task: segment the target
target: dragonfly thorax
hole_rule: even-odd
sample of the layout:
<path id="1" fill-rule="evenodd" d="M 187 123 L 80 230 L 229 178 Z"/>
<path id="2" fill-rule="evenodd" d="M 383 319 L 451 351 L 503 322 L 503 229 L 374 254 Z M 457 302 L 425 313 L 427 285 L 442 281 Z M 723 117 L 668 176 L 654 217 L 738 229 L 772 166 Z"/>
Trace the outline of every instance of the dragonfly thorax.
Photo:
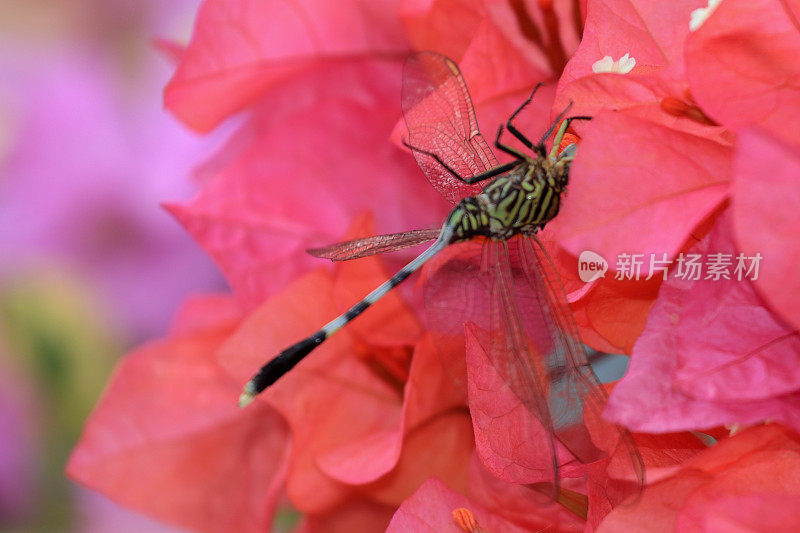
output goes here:
<path id="1" fill-rule="evenodd" d="M 545 159 L 532 159 L 525 161 L 511 171 L 492 180 L 480 194 L 463 199 L 451 212 L 446 222 L 453 229 L 453 241 L 465 240 L 478 236 L 484 236 L 499 240 L 505 240 L 518 233 L 533 234 L 557 215 L 560 205 L 560 197 L 566 187 L 570 162 L 562 159 L 552 162 Z"/>

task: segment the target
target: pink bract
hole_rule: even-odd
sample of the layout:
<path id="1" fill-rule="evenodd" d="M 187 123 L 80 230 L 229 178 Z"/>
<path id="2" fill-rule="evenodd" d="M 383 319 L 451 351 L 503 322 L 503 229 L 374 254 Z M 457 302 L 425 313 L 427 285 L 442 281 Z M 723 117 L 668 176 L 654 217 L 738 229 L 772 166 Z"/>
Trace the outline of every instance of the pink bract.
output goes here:
<path id="1" fill-rule="evenodd" d="M 800 174 L 800 150 L 757 130 L 746 130 L 740 134 L 734 165 L 732 212 L 734 231 L 739 248 L 754 254 L 759 253 L 765 258 L 755 285 L 770 305 L 785 319 L 796 327 L 800 326 L 800 303 L 797 296 L 800 292 L 800 283 L 797 276 L 797 266 L 800 262 L 800 250 L 794 229 L 800 226 L 800 215 L 796 207 L 800 202 L 800 184 L 797 179 Z"/>
<path id="2" fill-rule="evenodd" d="M 775 424 L 750 429 L 720 442 L 689 460 L 674 474 L 654 483 L 646 489 L 640 500 L 631 506 L 618 508 L 609 515 L 598 531 L 609 532 L 634 530 L 651 532 L 668 530 L 685 532 L 719 531 L 790 531 L 796 528 L 798 523 L 796 507 L 800 493 L 800 443 L 796 434 Z"/>
<path id="3" fill-rule="evenodd" d="M 399 533 L 408 531 L 437 533 L 441 532 L 458 533 L 463 533 L 463 529 L 457 526 L 453 518 L 453 511 L 462 508 L 468 509 L 474 516 L 479 526 L 488 531 L 501 531 L 514 533 L 526 531 L 503 518 L 487 511 L 450 488 L 439 479 L 433 478 L 422 485 L 414 495 L 403 503 L 395 514 L 387 530 L 391 533 Z"/>
<path id="4" fill-rule="evenodd" d="M 680 279 L 674 271 L 663 285 L 644 331 L 634 348 L 629 371 L 613 391 L 606 411 L 610 418 L 636 431 L 657 432 L 710 428 L 725 424 L 750 424 L 769 419 L 778 420 L 791 427 L 800 429 L 800 414 L 795 407 L 800 395 L 800 335 L 771 312 L 747 279 L 702 279 L 695 281 Z M 727 213 L 718 220 L 714 230 L 691 251 L 700 254 L 723 253 L 736 254 L 730 230 L 730 217 Z"/>
<path id="5" fill-rule="evenodd" d="M 759 9 L 779 9 L 745 21 L 724 5 L 695 34 L 689 31 L 689 14 L 705 2 L 589 1 L 584 40 L 580 2 L 447 0 L 345 1 L 334 6 L 313 0 L 282 2 L 208 0 L 199 13 L 196 31 L 164 96 L 168 106 L 186 125 L 206 131 L 236 114 L 237 128 L 225 147 L 202 168 L 202 189 L 193 201 L 167 207 L 219 264 L 234 294 L 193 300 L 175 320 L 171 335 L 128 356 L 91 420 L 71 462 L 70 475 L 140 509 L 189 528 L 263 530 L 283 494 L 306 518 L 297 531 L 380 530 L 390 522 L 389 531 L 459 531 L 451 512 L 467 507 L 487 531 L 627 527 L 648 513 L 667 524 L 685 524 L 709 507 L 708 525 L 730 518 L 749 525 L 743 509 L 763 509 L 768 476 L 795 470 L 796 436 L 775 425 L 753 428 L 708 450 L 686 431 L 775 420 L 800 429 L 800 336 L 775 313 L 794 323 L 800 314 L 790 295 L 799 252 L 784 228 L 796 226 L 793 179 L 800 171 L 793 135 L 781 132 L 778 117 L 794 103 L 793 19 L 786 3 L 759 1 Z M 532 483 L 554 481 L 549 438 L 493 366 L 474 321 L 446 338 L 431 315 L 473 311 L 464 278 L 464 264 L 455 264 L 450 302 L 424 318 L 410 282 L 388 296 L 313 353 L 242 412 L 233 407 L 240 386 L 273 354 L 313 332 L 383 281 L 411 252 L 329 266 L 306 255 L 305 249 L 348 238 L 439 225 L 450 206 L 432 190 L 402 145 L 400 99 L 403 58 L 412 46 L 444 51 L 460 63 L 487 140 L 539 81 L 549 81 L 516 124 L 534 141 L 572 100 L 571 114 L 592 114 L 595 120 L 574 125 L 581 139 L 561 214 L 541 236 L 562 278 L 586 342 L 606 350 L 634 352 L 630 370 L 613 392 L 606 414 L 633 429 L 667 434 L 632 436 L 651 475 L 640 502 L 614 510 L 618 496 L 637 482 L 635 454 L 595 416 L 584 419 L 595 444 L 610 456 L 581 465 L 557 444 L 556 457 L 562 477 L 557 504 L 542 503 Z M 588 248 L 613 263 L 619 253 L 753 252 L 761 246 L 765 257 L 760 281 L 659 281 L 600 280 L 588 287 L 576 279 L 575 255 Z M 777 25 L 779 46 L 745 85 L 730 64 L 747 61 L 765 38 L 759 19 Z M 606 54 L 616 60 L 628 52 L 637 63 L 627 74 L 594 73 L 592 66 Z M 711 52 L 734 35 L 745 43 L 725 50 L 726 64 L 710 65 Z M 749 471 L 758 481 L 747 494 L 733 490 L 726 475 L 743 483 Z M 787 482 L 780 485 L 780 502 L 795 502 L 795 486 Z M 421 276 L 430 291 L 441 271 L 430 267 Z M 141 474 L 158 459 L 168 465 L 159 475 Z M 225 480 L 237 485 L 231 497 L 215 496 Z M 781 87 L 774 101 L 757 95 Z M 778 512 L 775 524 L 792 524 L 791 519 Z M 753 105 L 738 115 L 736 99 Z M 432 262 L 458 253 L 454 245 Z"/>
<path id="6" fill-rule="evenodd" d="M 778 138 L 795 145 L 800 144 L 800 116 L 796 111 L 800 105 L 800 56 L 796 53 L 800 45 L 800 3 L 796 0 L 726 0 L 687 41 L 686 52 L 687 79 L 693 96 L 709 116 L 732 131 L 749 126 L 756 126 Z"/>
<path id="7" fill-rule="evenodd" d="M 212 0 L 204 3 L 199 12 L 192 39 L 175 74 L 165 90 L 165 104 L 188 124 L 201 131 L 210 130 L 225 118 L 253 103 L 273 86 L 315 66 L 322 61 L 380 55 L 395 55 L 400 59 L 407 49 L 404 38 L 392 15 L 397 11 L 397 0 L 366 1 L 350 0 L 334 4 L 316 0 L 293 0 L 286 2 Z"/>
<path id="8" fill-rule="evenodd" d="M 727 194 L 730 169 L 730 150 L 714 142 L 620 113 L 604 112 L 594 118 L 582 139 L 579 151 L 580 155 L 572 167 L 568 200 L 559 216 L 562 243 L 577 256 L 585 249 L 597 252 L 613 265 L 622 253 L 653 255 L 660 259 L 665 252 L 669 259 L 674 259 L 692 231 L 721 204 Z M 650 270 L 649 261 L 645 261 L 641 272 L 646 275 Z"/>
<path id="9" fill-rule="evenodd" d="M 374 212 L 378 232 L 394 232 L 440 222 L 448 206 L 419 174 L 413 159 L 385 141 L 399 113 L 400 62 L 354 61 L 317 69 L 281 86 L 260 104 L 248 125 L 248 138 L 224 169 L 209 180 L 196 198 L 188 204 L 168 206 L 170 210 L 215 260 L 245 307 L 251 310 L 303 272 L 322 263 L 305 253 L 305 249 L 339 241 L 355 216 L 369 210 Z"/>
<path id="10" fill-rule="evenodd" d="M 223 374 L 213 354 L 239 321 L 231 299 L 214 296 L 189 302 L 176 322 L 181 326 L 164 339 L 145 346 L 126 358 L 86 426 L 80 443 L 71 458 L 66 471 L 71 477 L 92 488 L 110 494 L 125 505 L 179 526 L 207 531 L 261 531 L 271 522 L 284 476 L 288 432 L 282 419 L 270 408 L 262 405 L 249 412 L 238 410 L 233 401 L 240 385 Z M 206 303 L 215 302 L 212 320 Z"/>
<path id="11" fill-rule="evenodd" d="M 263 395 L 264 399 L 286 418 L 291 428 L 296 452 L 291 461 L 287 481 L 287 494 L 300 509 L 311 514 L 327 511 L 350 497 L 357 488 L 368 489 L 373 498 L 390 505 L 398 505 L 431 471 L 463 486 L 466 478 L 466 463 L 473 447 L 468 416 L 458 410 L 464 400 L 444 370 L 437 352 L 413 322 L 414 318 L 397 293 L 392 293 L 374 307 L 376 312 L 357 328 L 340 332 Z M 372 257 L 341 265 L 334 276 L 318 270 L 306 275 L 254 312 L 220 352 L 221 361 L 241 383 L 262 363 L 267 354 L 278 351 L 348 306 L 349 302 L 336 309 L 337 293 L 346 294 L 363 285 L 373 286 L 386 277 L 378 258 Z M 307 301 L 319 302 L 309 310 Z M 392 336 L 392 323 L 398 327 Z"/>

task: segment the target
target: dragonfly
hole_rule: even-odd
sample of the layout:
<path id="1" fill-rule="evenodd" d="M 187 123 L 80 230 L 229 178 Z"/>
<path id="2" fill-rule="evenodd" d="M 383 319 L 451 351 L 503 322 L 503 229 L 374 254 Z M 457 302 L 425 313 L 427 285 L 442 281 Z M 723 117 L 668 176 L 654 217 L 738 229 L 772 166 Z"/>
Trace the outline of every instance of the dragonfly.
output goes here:
<path id="1" fill-rule="evenodd" d="M 499 376 L 549 436 L 549 487 L 558 493 L 559 465 L 558 443 L 580 462 L 588 464 L 607 458 L 625 470 L 634 487 L 643 485 L 644 467 L 628 432 L 602 420 L 600 414 L 605 404 L 605 394 L 590 365 L 555 265 L 537 235 L 558 213 L 569 179 L 569 170 L 577 152 L 576 143 L 560 146 L 572 121 L 590 119 L 582 116 L 566 117 L 569 107 L 559 114 L 538 142 L 532 142 L 515 127 L 513 122 L 534 97 L 541 83 L 497 131 L 494 146 L 513 159 L 501 165 L 479 130 L 472 102 L 463 77 L 455 62 L 433 51 L 414 52 L 404 63 L 402 105 L 408 132 L 404 144 L 410 149 L 423 172 L 438 191 L 455 205 L 441 227 L 366 237 L 308 251 L 313 255 L 337 261 L 354 259 L 435 241 L 422 253 L 340 316 L 281 352 L 262 367 L 244 387 L 238 403 L 243 408 L 330 337 L 446 248 L 473 243 L 440 264 L 425 286 L 429 324 L 464 335 L 464 327 L 471 327 Z M 522 151 L 501 142 L 505 130 L 531 152 Z M 548 151 L 544 143 L 553 135 L 552 146 Z"/>

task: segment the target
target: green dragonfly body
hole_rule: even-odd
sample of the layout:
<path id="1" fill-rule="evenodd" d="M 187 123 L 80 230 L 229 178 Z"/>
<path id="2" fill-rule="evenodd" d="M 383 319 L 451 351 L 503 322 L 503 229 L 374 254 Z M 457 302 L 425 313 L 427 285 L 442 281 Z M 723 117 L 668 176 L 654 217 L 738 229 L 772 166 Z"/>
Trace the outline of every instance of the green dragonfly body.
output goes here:
<path id="1" fill-rule="evenodd" d="M 501 143 L 502 125 L 493 145 L 513 157 L 511 161 L 500 165 L 478 129 L 469 94 L 456 63 L 433 52 L 419 52 L 405 61 L 403 109 L 410 136 L 404 141 L 435 188 L 455 205 L 440 228 L 367 237 L 308 251 L 313 255 L 334 260 L 348 260 L 416 245 L 436 239 L 430 247 L 352 307 L 308 337 L 286 348 L 261 368 L 245 386 L 238 403 L 244 407 L 332 335 L 451 244 L 484 237 L 481 254 L 455 256 L 457 260 L 437 269 L 438 283 L 429 283 L 434 298 L 427 311 L 455 319 L 458 336 L 468 328 L 477 333 L 490 361 L 510 390 L 549 436 L 545 482 L 552 498 L 559 498 L 559 457 L 556 440 L 583 464 L 621 457 L 616 450 L 625 450 L 626 472 L 623 483 L 635 490 L 643 484 L 644 473 L 640 458 L 628 432 L 602 420 L 605 394 L 590 366 L 556 268 L 535 234 L 558 214 L 578 146 L 563 141 L 571 121 L 590 117 L 565 117 L 568 107 L 557 116 L 539 142 L 531 142 L 515 128 L 512 122 L 531 100 L 537 90 L 510 116 L 504 128 L 531 151 L 531 155 Z M 608 485 L 608 498 L 616 503 L 631 494 L 631 490 L 619 490 Z M 553 135 L 552 147 L 548 152 L 544 142 Z M 488 181 L 479 191 L 475 184 Z M 606 435 L 596 440 L 597 432 Z"/>
<path id="2" fill-rule="evenodd" d="M 325 340 L 376 302 L 449 244 L 481 237 L 504 241 L 518 234 L 533 235 L 557 215 L 560 205 L 560 197 L 568 182 L 570 164 L 574 158 L 574 144 L 559 153 L 558 149 L 571 119 L 563 121 L 554 138 L 553 148 L 546 157 L 530 157 L 512 148 L 502 146 L 518 159 L 475 176 L 464 182 L 473 183 L 493 177 L 492 181 L 477 195 L 462 199 L 448 215 L 434 243 L 424 252 L 348 310 L 308 337 L 289 347 L 265 365 L 246 385 L 239 400 L 240 407 L 248 405 L 257 395 L 276 381 Z M 330 252 L 349 248 L 360 252 L 346 255 L 338 259 L 351 259 L 375 253 L 369 245 L 377 241 L 373 238 L 348 241 L 313 253 L 320 257 L 330 257 Z M 415 231 L 393 235 L 399 238 L 395 249 L 405 246 L 407 242 L 419 243 L 413 239 Z M 436 158 L 436 155 L 417 149 L 421 153 Z M 513 115 L 507 124 L 512 128 Z M 456 173 L 442 162 L 449 172 Z M 529 98 L 517 113 L 529 102 Z M 497 175 L 499 169 L 506 172 Z"/>

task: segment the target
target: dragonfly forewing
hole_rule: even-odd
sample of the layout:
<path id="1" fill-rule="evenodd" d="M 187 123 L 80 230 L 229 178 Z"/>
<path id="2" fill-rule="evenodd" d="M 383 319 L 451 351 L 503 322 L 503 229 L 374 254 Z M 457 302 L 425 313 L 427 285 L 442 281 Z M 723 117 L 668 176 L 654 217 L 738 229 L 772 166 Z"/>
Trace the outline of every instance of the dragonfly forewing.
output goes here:
<path id="1" fill-rule="evenodd" d="M 451 60 L 433 52 L 418 52 L 407 59 L 404 66 L 401 103 L 408 131 L 408 142 L 412 147 L 413 154 L 423 172 L 438 192 L 453 203 L 479 193 L 483 187 L 479 185 L 468 185 L 454 176 L 433 158 L 423 152 L 435 153 L 442 161 L 462 178 L 470 178 L 498 165 L 497 160 L 480 131 L 466 84 L 459 70 Z"/>

